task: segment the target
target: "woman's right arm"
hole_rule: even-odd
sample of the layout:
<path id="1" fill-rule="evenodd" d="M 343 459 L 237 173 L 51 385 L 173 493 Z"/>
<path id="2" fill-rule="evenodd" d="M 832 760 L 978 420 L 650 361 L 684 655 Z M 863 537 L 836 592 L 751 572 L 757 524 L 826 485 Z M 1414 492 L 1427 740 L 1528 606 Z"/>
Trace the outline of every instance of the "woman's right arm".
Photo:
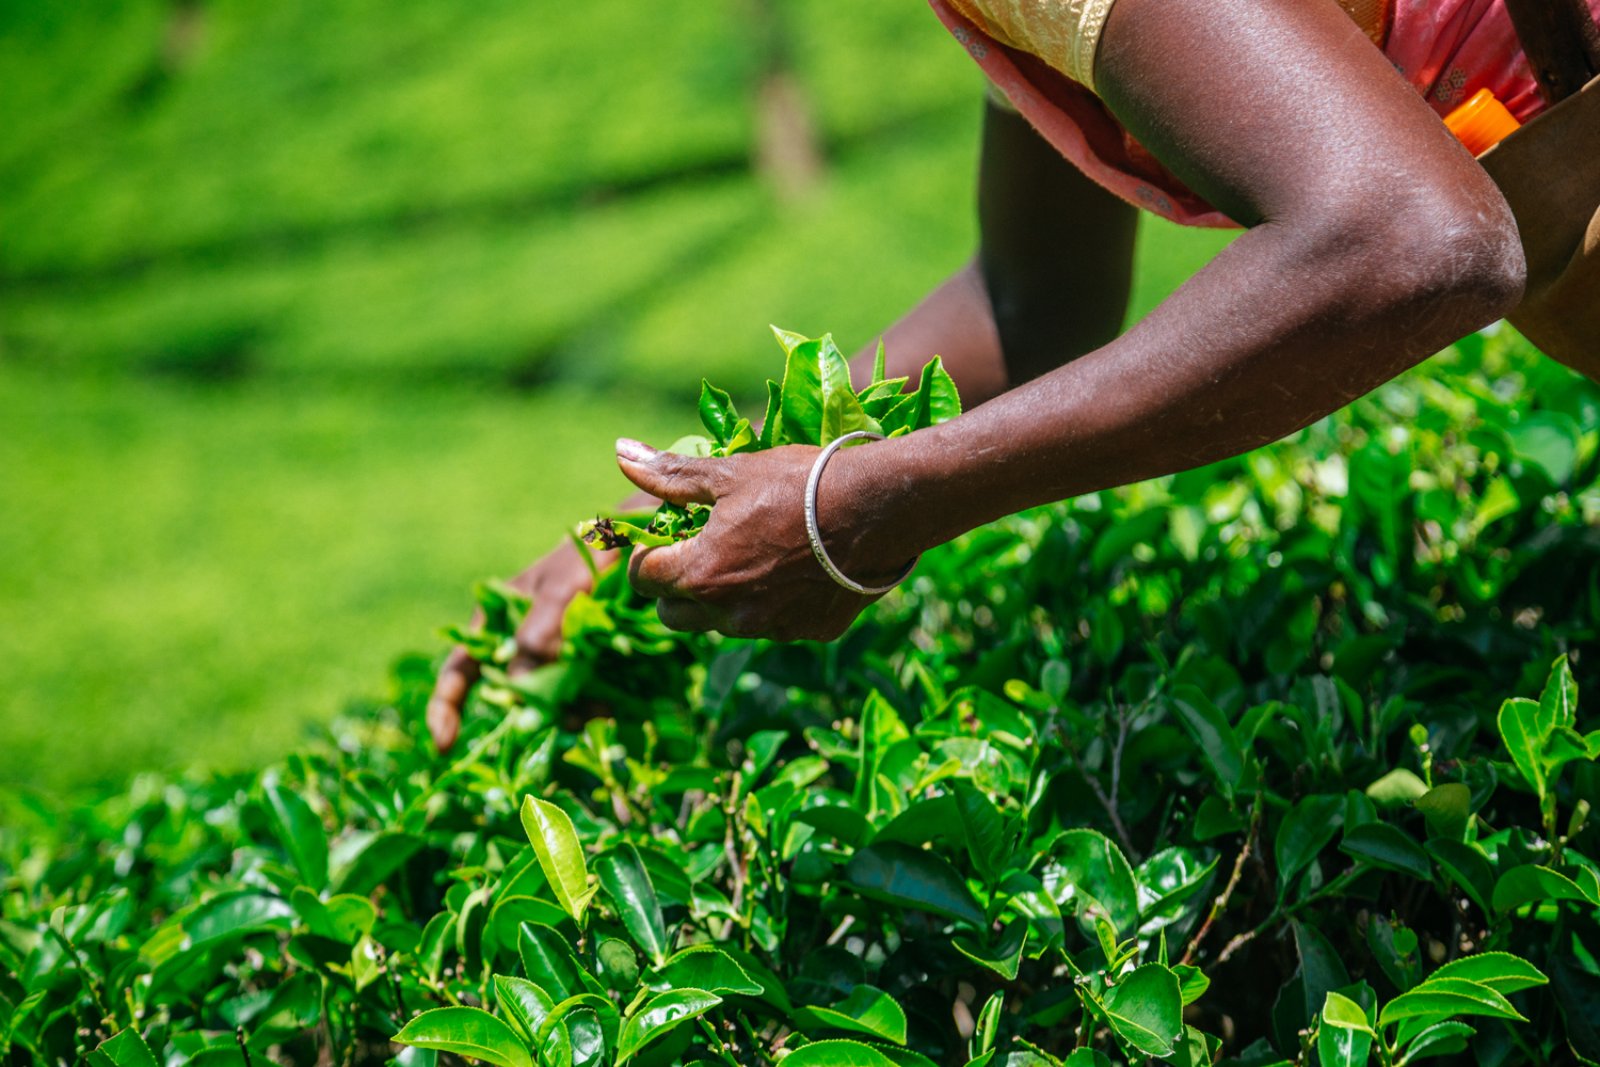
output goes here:
<path id="1" fill-rule="evenodd" d="M 986 107 L 979 173 L 980 246 L 977 254 L 883 334 L 889 377 L 910 376 L 913 386 L 923 363 L 940 354 L 969 409 L 1113 340 L 1124 323 L 1131 280 L 1136 211 L 1090 181 L 1046 143 L 1021 117 L 990 102 Z M 526 670 L 555 660 L 561 649 L 561 623 L 566 607 L 578 593 L 592 590 L 591 573 L 574 545 L 563 543 L 508 583 L 532 598 L 532 605 L 517 634 L 518 656 L 511 669 Z M 467 695 L 478 678 L 477 664 L 459 646 L 449 653 L 439 673 L 427 714 L 430 733 L 441 752 L 454 745 Z M 860 386 L 871 378 L 874 345 L 851 360 L 852 376 Z M 658 501 L 640 492 L 623 503 L 623 510 L 649 510 Z M 603 566 L 615 560 L 615 553 L 599 554 Z"/>

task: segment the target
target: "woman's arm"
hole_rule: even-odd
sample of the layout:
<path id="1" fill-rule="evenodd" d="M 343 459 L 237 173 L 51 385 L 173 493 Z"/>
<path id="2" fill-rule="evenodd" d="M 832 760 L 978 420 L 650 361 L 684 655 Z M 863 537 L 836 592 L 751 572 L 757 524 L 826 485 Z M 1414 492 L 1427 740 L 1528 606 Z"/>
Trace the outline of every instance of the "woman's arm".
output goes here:
<path id="1" fill-rule="evenodd" d="M 1239 5 L 1200 0 L 1119 0 L 1105 31 L 1096 79 L 1109 105 L 1133 133 L 1198 192 L 1252 228 L 1126 336 L 933 430 L 840 453 L 823 482 L 819 509 L 828 546 L 845 571 L 863 582 L 894 572 L 911 554 L 1022 507 L 1209 463 L 1284 436 L 1377 386 L 1449 342 L 1504 315 L 1521 297 L 1524 267 L 1514 222 L 1497 188 L 1335 4 L 1271 0 Z M 830 588 L 807 550 L 799 504 L 812 452 L 803 448 L 715 461 L 682 462 L 621 444 L 622 470 L 646 489 L 720 504 L 700 538 L 633 557 L 635 585 L 662 598 L 663 616 L 678 625 L 787 636 L 837 635 L 864 603 Z"/>
<path id="2" fill-rule="evenodd" d="M 889 377 L 915 376 L 929 359 L 940 354 L 969 409 L 1112 340 L 1123 326 L 1131 285 L 1137 211 L 1090 180 L 1066 160 L 1019 115 L 988 102 L 985 108 L 978 183 L 980 245 L 976 256 L 884 333 Z M 859 388 L 869 379 L 875 349 L 869 348 L 852 360 L 852 376 Z"/>

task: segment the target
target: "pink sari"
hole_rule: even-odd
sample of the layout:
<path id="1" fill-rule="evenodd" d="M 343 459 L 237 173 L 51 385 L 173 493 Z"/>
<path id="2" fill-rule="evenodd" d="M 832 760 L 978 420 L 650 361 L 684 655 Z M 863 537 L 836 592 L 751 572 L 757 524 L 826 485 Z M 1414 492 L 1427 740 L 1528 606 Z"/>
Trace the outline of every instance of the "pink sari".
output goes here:
<path id="1" fill-rule="evenodd" d="M 929 0 L 935 12 L 999 90 L 1060 153 L 1093 180 L 1131 204 L 1185 225 L 1220 228 L 1237 225 L 1186 187 L 1133 138 L 1090 91 L 1032 55 L 994 41 L 941 0 Z M 1502 0 L 1391 0 L 1391 18 L 1383 52 L 1442 118 L 1481 88 L 1489 88 L 1520 121 L 1526 122 L 1546 107 Z M 1600 0 L 1590 0 L 1591 7 L 1600 15 Z"/>

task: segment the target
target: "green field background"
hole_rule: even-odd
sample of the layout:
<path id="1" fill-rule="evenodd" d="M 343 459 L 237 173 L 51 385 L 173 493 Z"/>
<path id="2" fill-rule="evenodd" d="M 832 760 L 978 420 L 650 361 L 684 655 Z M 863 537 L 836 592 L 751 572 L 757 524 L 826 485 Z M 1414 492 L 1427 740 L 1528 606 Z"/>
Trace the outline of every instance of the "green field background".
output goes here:
<path id="1" fill-rule="evenodd" d="M 688 430 L 701 375 L 748 396 L 779 366 L 767 323 L 863 345 L 970 254 L 981 77 L 920 0 L 848 7 L 811 0 L 715 0 L 674 6 L 603 0 L 577 5 L 415 0 L 0 1 L 0 692 L 0 787 L 59 795 L 150 768 L 248 767 L 273 758 L 352 699 L 384 692 L 386 666 L 402 652 L 442 653 L 437 628 L 464 615 L 475 578 L 512 573 L 623 491 L 609 445 L 621 433 L 662 442 Z M 752 162 L 759 89 L 777 38 L 816 130 L 823 172 L 803 195 L 780 198 Z M 1203 264 L 1228 238 L 1146 222 L 1141 231 L 1136 316 Z"/>

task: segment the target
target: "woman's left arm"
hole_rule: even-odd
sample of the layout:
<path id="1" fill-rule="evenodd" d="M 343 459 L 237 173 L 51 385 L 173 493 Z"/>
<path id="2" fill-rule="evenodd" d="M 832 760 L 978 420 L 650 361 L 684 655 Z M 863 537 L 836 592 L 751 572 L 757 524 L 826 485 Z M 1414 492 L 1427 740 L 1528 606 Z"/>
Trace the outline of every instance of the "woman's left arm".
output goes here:
<path id="1" fill-rule="evenodd" d="M 1003 515 L 1032 505 L 1203 465 L 1285 436 L 1372 389 L 1454 340 L 1506 314 L 1521 297 L 1524 269 L 1515 223 L 1495 185 L 1334 3 L 1275 0 L 1242 5 L 1202 0 L 1119 0 L 1106 26 L 1096 70 L 1099 90 L 1122 122 L 1188 184 L 1250 229 L 1125 336 L 939 427 L 839 453 L 823 480 L 818 513 L 829 550 L 845 572 L 863 582 L 894 574 L 909 556 Z M 684 461 L 622 443 L 618 453 L 624 473 L 658 496 L 719 502 L 705 531 L 690 542 L 635 554 L 631 575 L 641 591 L 658 596 L 669 626 L 784 637 L 836 637 L 866 602 L 831 584 L 811 557 L 802 526 L 801 493 L 815 450 L 795 448 L 720 460 Z"/>

